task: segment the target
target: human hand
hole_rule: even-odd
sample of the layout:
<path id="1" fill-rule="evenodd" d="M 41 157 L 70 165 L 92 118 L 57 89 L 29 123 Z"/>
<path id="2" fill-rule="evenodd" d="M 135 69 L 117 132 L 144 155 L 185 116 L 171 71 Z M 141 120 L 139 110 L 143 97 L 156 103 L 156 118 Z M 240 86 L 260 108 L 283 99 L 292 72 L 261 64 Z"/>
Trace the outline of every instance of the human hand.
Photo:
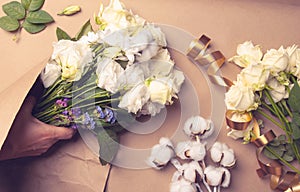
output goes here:
<path id="1" fill-rule="evenodd" d="M 4 144 L 0 152 L 0 160 L 12 159 L 21 157 L 32 156 L 37 156 L 42 154 L 45 152 L 54 144 L 59 140 L 69 139 L 74 135 L 75 131 L 72 129 L 60 127 L 56 127 L 51 125 L 46 124 L 40 121 L 32 116 L 32 110 L 35 104 L 36 100 L 34 96 L 28 96 L 24 101 L 16 117 L 8 135 Z"/>

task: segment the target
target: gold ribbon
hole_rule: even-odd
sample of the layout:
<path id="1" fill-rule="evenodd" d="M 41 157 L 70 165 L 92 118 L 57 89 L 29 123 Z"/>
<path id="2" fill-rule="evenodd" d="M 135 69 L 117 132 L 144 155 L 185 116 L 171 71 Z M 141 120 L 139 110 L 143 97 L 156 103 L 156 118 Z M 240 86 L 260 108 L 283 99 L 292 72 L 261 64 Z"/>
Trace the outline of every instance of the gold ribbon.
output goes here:
<path id="1" fill-rule="evenodd" d="M 243 121 L 234 121 L 233 116 L 239 112 L 228 110 L 226 113 L 226 121 L 228 126 L 232 129 L 241 131 L 246 129 L 252 121 L 253 123 L 253 136 L 251 137 L 251 141 L 258 148 L 257 153 L 257 160 L 259 164 L 260 168 L 257 170 L 257 174 L 261 177 L 268 175 L 271 175 L 270 187 L 274 190 L 277 190 L 287 192 L 300 192 L 299 174 L 289 171 L 284 173 L 282 165 L 278 161 L 273 161 L 270 163 L 264 163 L 260 158 L 261 153 L 264 147 L 273 140 L 276 136 L 272 130 L 269 131 L 261 135 L 258 123 L 256 119 L 252 117 L 252 113 L 237 114 L 242 116 Z M 187 56 L 200 66 L 204 66 L 208 65 L 207 74 L 211 82 L 218 85 L 228 88 L 233 84 L 230 80 L 217 74 L 219 70 L 225 62 L 225 58 L 223 54 L 219 51 L 215 51 L 206 55 L 205 53 L 211 42 L 210 38 L 204 35 L 203 34 L 200 38 L 192 41 L 187 52 Z"/>
<path id="2" fill-rule="evenodd" d="M 209 65 L 207 72 L 209 78 L 212 83 L 222 86 L 226 87 L 230 87 L 233 83 L 228 79 L 219 75 L 217 75 L 218 70 L 220 69 L 225 62 L 225 58 L 223 54 L 219 51 L 215 51 L 211 53 L 205 54 L 206 50 L 211 42 L 211 39 L 205 35 L 202 35 L 200 38 L 191 42 L 188 49 L 187 54 L 188 57 L 195 61 L 195 63 L 201 66 L 204 66 Z"/>

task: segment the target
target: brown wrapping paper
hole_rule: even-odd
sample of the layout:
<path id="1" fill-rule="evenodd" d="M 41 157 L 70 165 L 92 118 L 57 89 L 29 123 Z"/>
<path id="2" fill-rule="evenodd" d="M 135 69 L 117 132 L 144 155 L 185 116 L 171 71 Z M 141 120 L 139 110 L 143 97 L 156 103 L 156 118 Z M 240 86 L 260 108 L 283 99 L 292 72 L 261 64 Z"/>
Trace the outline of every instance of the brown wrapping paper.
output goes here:
<path id="1" fill-rule="evenodd" d="M 293 0 L 267 0 L 263 1 L 255 0 L 230 0 L 226 1 L 218 0 L 188 0 L 184 1 L 174 0 L 161 1 L 157 0 L 122 0 L 123 3 L 137 14 L 152 22 L 171 25 L 184 29 L 197 37 L 204 33 L 213 40 L 212 45 L 214 50 L 220 50 L 227 58 L 235 54 L 236 45 L 250 39 L 256 44 L 261 44 L 264 50 L 271 48 L 277 48 L 281 45 L 300 44 L 299 31 L 300 3 Z M 34 35 L 30 35 L 23 29 L 18 43 L 13 42 L 11 34 L 0 30 L 0 63 L 1 67 L 0 104 L 1 108 L 0 115 L 0 144 L 6 136 L 9 127 L 18 109 L 31 85 L 42 68 L 45 61 L 51 54 L 53 41 L 56 41 L 55 32 L 56 26 L 60 27 L 72 35 L 76 33 L 85 21 L 98 11 L 100 0 L 73 0 L 63 1 L 54 0 L 46 1 L 44 7 L 54 18 L 56 22 L 50 25 L 41 33 Z M 47 191 L 98 192 L 103 191 L 105 181 L 108 171 L 108 167 L 101 167 L 96 157 L 80 138 L 76 138 L 71 141 L 60 143 L 44 156 L 36 158 L 31 158 L 5 162 L 0 162 L 0 191 L 33 192 Z M 109 179 L 107 191 L 116 192 L 137 191 L 141 192 L 152 191 L 168 191 L 170 182 L 174 169 L 170 166 L 162 171 L 158 171 L 150 169 L 136 170 L 113 167 Z M 258 165 L 255 159 L 255 147 L 251 145 L 242 145 L 240 141 L 234 141 L 226 136 L 225 121 L 218 137 L 220 141 L 227 142 L 235 151 L 238 159 L 236 168 L 232 170 L 232 182 L 230 188 L 222 191 L 271 191 L 268 185 L 268 181 L 258 178 L 255 171 Z M 178 123 L 179 112 L 175 110 L 175 106 L 170 108 L 167 120 L 161 128 L 154 133 L 146 135 L 126 134 L 120 139 L 123 145 L 135 148 L 149 148 L 156 143 L 161 136 L 172 136 Z M 199 102 L 200 114 L 206 117 L 210 116 L 210 107 L 208 88 L 200 71 L 195 69 L 195 66 L 182 55 L 172 52 L 173 56 L 180 67 L 192 81 L 199 96 Z M 82 13 L 69 17 L 60 17 L 56 15 L 60 10 L 73 4 L 82 6 Z M 227 62 L 222 69 L 222 75 L 234 81 L 239 68 Z M 1 5 L 8 1 L 0 0 Z M 102 1 L 107 5 L 108 1 Z"/>

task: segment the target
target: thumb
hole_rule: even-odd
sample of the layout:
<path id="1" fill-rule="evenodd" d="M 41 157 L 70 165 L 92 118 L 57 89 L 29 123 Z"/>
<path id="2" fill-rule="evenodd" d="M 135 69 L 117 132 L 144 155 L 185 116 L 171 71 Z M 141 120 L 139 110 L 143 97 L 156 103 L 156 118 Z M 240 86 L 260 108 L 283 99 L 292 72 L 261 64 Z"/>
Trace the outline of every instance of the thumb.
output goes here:
<path id="1" fill-rule="evenodd" d="M 76 131 L 73 129 L 72 128 L 58 127 L 50 125 L 51 126 L 52 136 L 57 139 L 60 140 L 64 140 L 72 138 L 72 137 L 75 133 Z"/>

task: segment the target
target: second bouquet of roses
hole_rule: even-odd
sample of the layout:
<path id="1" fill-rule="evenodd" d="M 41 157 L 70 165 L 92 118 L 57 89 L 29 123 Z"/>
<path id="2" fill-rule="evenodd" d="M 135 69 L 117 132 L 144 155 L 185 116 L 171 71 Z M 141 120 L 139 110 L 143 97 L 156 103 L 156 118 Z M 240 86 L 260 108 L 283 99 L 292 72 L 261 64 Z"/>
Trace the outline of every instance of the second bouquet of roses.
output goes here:
<path id="1" fill-rule="evenodd" d="M 124 124 L 132 122 L 137 116 L 146 115 L 156 116 L 164 106 L 172 104 L 172 98 L 176 98 L 185 79 L 182 72 L 174 68 L 174 63 L 167 49 L 167 43 L 164 33 L 157 27 L 128 10 L 117 0 L 112 0 L 107 8 L 100 7 L 100 12 L 95 18 L 98 29 L 94 31 L 88 21 L 74 39 L 58 27 L 57 34 L 59 41 L 53 44 L 54 49 L 51 58 L 40 75 L 46 89 L 41 99 L 34 110 L 34 116 L 45 123 L 77 129 L 87 129 L 93 132 L 97 136 L 100 146 L 100 158 L 102 165 L 112 161 L 118 149 L 118 139 Z"/>

